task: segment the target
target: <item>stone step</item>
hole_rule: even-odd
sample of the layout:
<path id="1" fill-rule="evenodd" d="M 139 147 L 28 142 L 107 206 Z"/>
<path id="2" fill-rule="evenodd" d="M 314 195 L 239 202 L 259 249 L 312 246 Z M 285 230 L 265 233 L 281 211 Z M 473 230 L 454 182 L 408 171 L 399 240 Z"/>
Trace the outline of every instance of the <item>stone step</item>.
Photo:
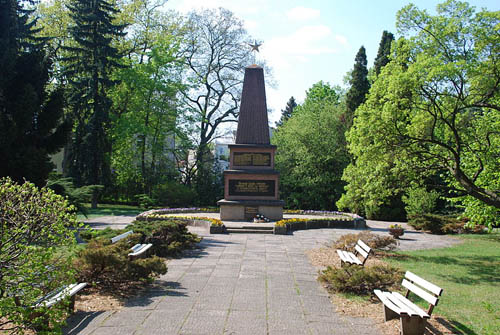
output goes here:
<path id="1" fill-rule="evenodd" d="M 246 226 L 241 226 L 237 227 L 233 226 L 234 227 L 226 227 L 226 231 L 231 234 L 272 234 L 273 232 L 273 227 L 266 227 Z"/>

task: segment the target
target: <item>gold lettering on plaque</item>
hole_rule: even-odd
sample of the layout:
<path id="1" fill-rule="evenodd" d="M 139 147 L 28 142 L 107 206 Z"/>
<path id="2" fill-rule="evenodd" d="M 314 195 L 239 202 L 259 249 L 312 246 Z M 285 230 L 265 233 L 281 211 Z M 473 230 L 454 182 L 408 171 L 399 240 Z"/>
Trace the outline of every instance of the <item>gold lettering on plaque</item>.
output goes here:
<path id="1" fill-rule="evenodd" d="M 270 166 L 271 160 L 271 153 L 247 153 L 235 152 L 233 158 L 233 164 L 236 166 Z"/>

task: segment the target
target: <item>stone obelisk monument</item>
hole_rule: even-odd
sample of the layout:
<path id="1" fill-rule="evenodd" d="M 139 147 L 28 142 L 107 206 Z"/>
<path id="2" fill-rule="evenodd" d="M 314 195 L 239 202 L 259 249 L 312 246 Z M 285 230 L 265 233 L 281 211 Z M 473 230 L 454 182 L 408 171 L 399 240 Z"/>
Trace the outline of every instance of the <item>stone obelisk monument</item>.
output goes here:
<path id="1" fill-rule="evenodd" d="M 219 201 L 221 220 L 232 220 L 237 221 L 253 219 L 256 214 L 261 214 L 272 220 L 279 220 L 283 218 L 283 201 L 279 199 L 279 173 L 274 168 L 276 146 L 270 143 L 263 68 L 254 64 L 246 68 L 245 72 L 236 139 L 236 144 L 229 144 L 230 154 L 230 162 L 229 169 L 224 171 L 224 199 Z"/>

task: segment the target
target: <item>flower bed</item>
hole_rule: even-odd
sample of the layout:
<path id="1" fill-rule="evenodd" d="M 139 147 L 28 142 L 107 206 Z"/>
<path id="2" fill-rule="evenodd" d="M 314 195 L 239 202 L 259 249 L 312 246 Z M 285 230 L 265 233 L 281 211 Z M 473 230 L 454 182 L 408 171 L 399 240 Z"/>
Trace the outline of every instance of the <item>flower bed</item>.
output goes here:
<path id="1" fill-rule="evenodd" d="M 191 208 L 173 208 L 155 209 L 144 212 L 139 214 L 136 218 L 136 219 L 140 220 L 144 217 L 148 217 L 152 215 L 172 214 L 191 213 L 218 213 L 220 209 L 216 208 L 203 208 L 193 207 Z"/>
<path id="2" fill-rule="evenodd" d="M 365 228 L 366 226 L 364 220 L 355 219 L 351 217 L 347 217 L 343 217 L 333 218 L 309 219 L 304 219 L 298 218 L 279 220 L 281 221 L 276 222 L 275 227 L 287 227 L 286 232 L 290 231 L 310 229 L 331 228 L 351 228 L 355 229 L 360 228 Z"/>

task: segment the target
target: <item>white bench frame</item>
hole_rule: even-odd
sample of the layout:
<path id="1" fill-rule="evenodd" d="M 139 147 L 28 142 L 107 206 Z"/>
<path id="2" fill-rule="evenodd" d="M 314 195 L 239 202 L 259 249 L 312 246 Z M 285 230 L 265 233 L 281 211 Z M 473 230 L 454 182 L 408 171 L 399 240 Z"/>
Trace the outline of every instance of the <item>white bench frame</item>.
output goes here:
<path id="1" fill-rule="evenodd" d="M 137 257 L 143 255 L 146 251 L 152 247 L 152 244 L 135 244 L 131 249 L 132 251 L 127 255 L 130 257 Z M 133 234 L 133 230 L 131 230 L 111 238 L 111 243 L 115 243 L 119 241 L 132 234 Z"/>
<path id="2" fill-rule="evenodd" d="M 399 317 L 401 322 L 401 335 L 420 335 L 424 333 L 427 321 L 431 316 L 433 309 L 437 304 L 442 293 L 443 289 L 425 280 L 409 271 L 407 271 L 401 285 L 407 289 L 405 297 L 397 292 L 390 292 L 375 290 L 373 291 L 383 304 L 385 321 Z M 408 299 L 410 292 L 415 294 L 429 303 L 427 311 L 423 310 Z"/>
<path id="3" fill-rule="evenodd" d="M 67 285 L 51 292 L 45 296 L 36 301 L 32 308 L 36 308 L 43 307 L 50 308 L 50 307 L 68 297 L 71 297 L 70 310 L 73 311 L 74 307 L 75 295 L 82 289 L 87 286 L 87 283 L 78 283 Z"/>
<path id="4" fill-rule="evenodd" d="M 364 266 L 365 262 L 372 251 L 372 249 L 361 240 L 358 240 L 357 244 L 356 244 L 354 253 L 343 250 L 336 249 L 341 261 L 341 268 L 344 264 L 344 263 L 357 265 Z M 362 260 L 357 256 L 361 256 Z"/>

